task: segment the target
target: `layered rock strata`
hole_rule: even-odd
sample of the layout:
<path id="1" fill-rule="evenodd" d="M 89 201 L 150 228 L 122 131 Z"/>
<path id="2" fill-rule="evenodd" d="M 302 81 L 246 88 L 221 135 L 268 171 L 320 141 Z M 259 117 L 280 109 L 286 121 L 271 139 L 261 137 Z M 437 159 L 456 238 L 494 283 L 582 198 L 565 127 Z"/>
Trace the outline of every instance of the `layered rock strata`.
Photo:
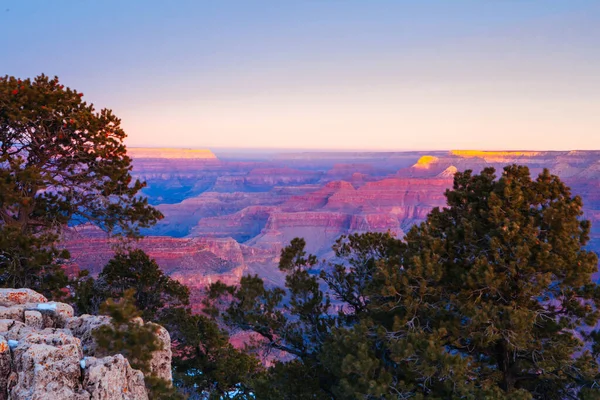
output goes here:
<path id="1" fill-rule="evenodd" d="M 413 226 L 422 222 L 434 207 L 444 207 L 447 202 L 443 192 L 452 187 L 454 174 L 458 171 L 473 170 L 476 174 L 486 167 L 494 167 L 498 177 L 507 164 L 528 165 L 534 178 L 545 168 L 558 175 L 583 199 L 585 218 L 592 221 L 590 249 L 600 252 L 600 151 L 573 151 L 551 152 L 509 151 L 356 152 L 251 153 L 225 154 L 220 150 L 217 159 L 202 159 L 184 150 L 171 150 L 164 154 L 154 148 L 152 155 L 145 151 L 130 151 L 134 165 L 133 174 L 148 183 L 143 193 L 166 217 L 155 226 L 142 232 L 149 236 L 137 245 L 153 257 L 167 274 L 196 290 L 218 280 L 234 285 L 245 273 L 256 273 L 270 282 L 282 282 L 277 266 L 281 248 L 295 237 L 304 237 L 308 250 L 324 260 L 332 255 L 331 246 L 340 235 L 370 231 L 391 232 L 400 238 Z M 106 237 L 78 226 L 79 236 L 65 236 L 64 246 L 71 251 L 74 272 L 77 267 L 86 268 L 96 275 L 115 253 Z"/>

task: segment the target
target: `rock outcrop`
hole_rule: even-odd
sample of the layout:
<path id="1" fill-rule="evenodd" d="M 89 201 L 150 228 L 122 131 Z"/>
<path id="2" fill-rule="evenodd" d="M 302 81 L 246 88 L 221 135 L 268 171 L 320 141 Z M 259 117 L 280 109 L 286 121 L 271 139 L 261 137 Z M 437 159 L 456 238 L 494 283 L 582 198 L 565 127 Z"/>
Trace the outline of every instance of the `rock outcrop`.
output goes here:
<path id="1" fill-rule="evenodd" d="M 96 347 L 92 333 L 95 328 L 111 322 L 108 317 L 86 315 L 74 318 L 72 308 L 67 304 L 47 301 L 45 297 L 29 289 L 0 289 L 0 400 L 57 400 L 62 399 L 85 400 L 148 400 L 142 372 L 132 368 L 126 358 L 119 354 L 101 358 L 96 358 Z M 153 354 L 151 365 L 152 373 L 164 379 L 171 381 L 171 354 L 169 333 L 160 326 L 157 334 L 163 346 Z"/>

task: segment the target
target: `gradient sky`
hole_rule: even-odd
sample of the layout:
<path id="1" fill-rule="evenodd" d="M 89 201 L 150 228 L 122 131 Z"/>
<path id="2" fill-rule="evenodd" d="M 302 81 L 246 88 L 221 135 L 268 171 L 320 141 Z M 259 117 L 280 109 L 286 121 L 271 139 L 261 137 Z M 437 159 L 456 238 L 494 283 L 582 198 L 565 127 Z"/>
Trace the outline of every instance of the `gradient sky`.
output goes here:
<path id="1" fill-rule="evenodd" d="M 63 83 L 85 93 L 84 99 L 113 110 L 123 121 L 129 146 L 290 148 L 319 149 L 600 149 L 600 0 L 564 0 L 426 1 L 281 0 L 265 1 L 51 0 L 0 0 L 0 73 L 28 78 L 39 74 L 58 75 Z"/>

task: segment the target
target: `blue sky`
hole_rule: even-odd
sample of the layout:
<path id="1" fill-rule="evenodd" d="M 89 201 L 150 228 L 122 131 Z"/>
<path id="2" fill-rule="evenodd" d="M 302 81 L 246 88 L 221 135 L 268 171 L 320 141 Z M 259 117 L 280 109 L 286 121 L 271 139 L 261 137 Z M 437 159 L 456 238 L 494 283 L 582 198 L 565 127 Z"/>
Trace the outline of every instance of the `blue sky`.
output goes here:
<path id="1" fill-rule="evenodd" d="M 59 76 L 63 83 L 85 93 L 85 99 L 113 111 L 122 118 L 132 146 L 313 148 L 332 149 L 600 149 L 600 1 L 513 1 L 507 0 L 485 1 L 315 1 L 220 1 L 0 0 L 0 74 L 29 77 L 42 73 Z"/>

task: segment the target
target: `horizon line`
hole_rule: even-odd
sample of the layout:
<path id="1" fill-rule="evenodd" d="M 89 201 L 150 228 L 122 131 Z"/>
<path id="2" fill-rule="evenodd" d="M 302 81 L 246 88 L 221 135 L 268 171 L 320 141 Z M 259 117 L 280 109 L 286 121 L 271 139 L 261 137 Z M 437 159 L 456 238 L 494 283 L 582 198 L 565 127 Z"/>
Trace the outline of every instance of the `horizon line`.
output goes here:
<path id="1" fill-rule="evenodd" d="M 595 152 L 600 151 L 600 149 L 579 149 L 575 148 L 569 149 L 503 149 L 497 148 L 489 149 L 466 148 L 434 149 L 421 148 L 413 149 L 400 149 L 398 148 L 390 149 L 352 148 L 304 148 L 300 147 L 296 148 L 284 147 L 280 148 L 274 147 L 236 147 L 214 146 L 154 146 L 132 145 L 125 145 L 129 149 L 163 149 L 186 150 L 203 150 L 254 151 L 272 151 L 295 152 L 380 152 L 441 152 L 464 151 L 491 152 L 504 152 L 508 153 L 523 152 Z"/>

